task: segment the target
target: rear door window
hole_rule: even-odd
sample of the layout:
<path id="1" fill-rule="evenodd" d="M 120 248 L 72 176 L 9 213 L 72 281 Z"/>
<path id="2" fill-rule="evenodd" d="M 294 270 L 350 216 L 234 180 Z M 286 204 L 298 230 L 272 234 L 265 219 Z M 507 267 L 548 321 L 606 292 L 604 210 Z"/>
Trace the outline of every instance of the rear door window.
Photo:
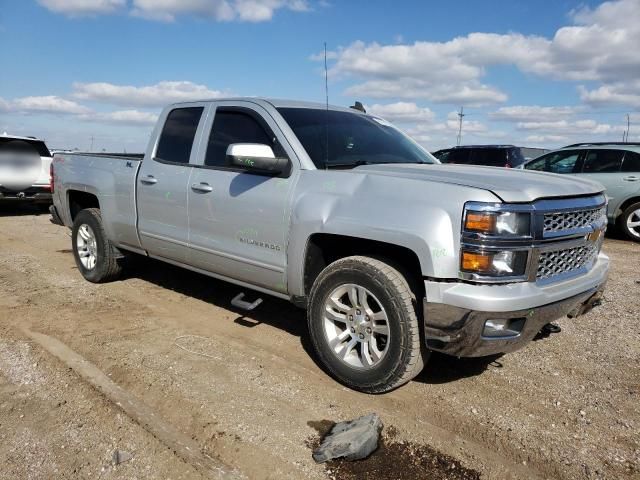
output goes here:
<path id="1" fill-rule="evenodd" d="M 479 148 L 477 149 L 473 149 L 470 163 L 477 165 L 500 167 L 504 167 L 508 164 L 507 155 L 507 149 L 487 148 Z"/>
<path id="2" fill-rule="evenodd" d="M 463 164 L 469 164 L 471 161 L 471 149 L 452 149 L 449 154 L 446 160 L 445 159 L 446 163 Z"/>
<path id="3" fill-rule="evenodd" d="M 204 107 L 188 107 L 174 109 L 168 115 L 161 134 L 156 151 L 156 159 L 166 162 L 182 164 L 188 164 L 198 125 L 204 109 Z"/>
<path id="4" fill-rule="evenodd" d="M 633 152 L 628 151 L 625 153 L 624 160 L 622 166 L 622 172 L 631 172 L 640 173 L 640 154 Z"/>
<path id="5" fill-rule="evenodd" d="M 588 152 L 584 162 L 583 173 L 604 173 L 619 172 L 621 168 L 624 155 L 625 152 L 621 150 L 606 150 L 592 150 Z"/>
<path id="6" fill-rule="evenodd" d="M 204 164 L 208 166 L 222 167 L 227 165 L 226 160 L 226 152 L 229 145 L 237 143 L 244 143 L 265 144 L 273 147 L 273 135 L 270 135 L 266 130 L 253 116 L 241 111 L 231 110 L 225 110 L 220 108 L 216 110 L 212 129 L 209 138 L 206 156 Z"/>
<path id="7" fill-rule="evenodd" d="M 525 167 L 525 169 L 538 171 L 542 171 L 563 174 L 577 172 L 576 166 L 581 152 L 578 150 L 572 151 L 559 151 L 550 153 L 542 156 L 528 163 Z"/>

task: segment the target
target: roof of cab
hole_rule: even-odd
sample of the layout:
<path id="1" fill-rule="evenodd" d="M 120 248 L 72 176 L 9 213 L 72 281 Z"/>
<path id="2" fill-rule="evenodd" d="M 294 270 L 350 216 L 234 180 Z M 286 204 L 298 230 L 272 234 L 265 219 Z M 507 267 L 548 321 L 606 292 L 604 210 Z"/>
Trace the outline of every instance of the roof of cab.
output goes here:
<path id="1" fill-rule="evenodd" d="M 599 142 L 587 143 L 589 142 L 573 144 L 562 147 L 557 150 L 567 150 L 584 149 L 595 150 L 599 149 L 614 150 L 628 150 L 640 153 L 640 143 L 634 142 Z"/>
<path id="2" fill-rule="evenodd" d="M 327 109 L 327 105 L 323 103 L 284 99 L 278 99 L 262 97 L 230 97 L 226 98 L 214 98 L 174 103 L 170 106 L 175 106 L 183 104 L 208 102 L 239 101 L 250 102 L 258 104 L 269 104 L 276 108 L 296 108 L 319 109 Z M 363 112 L 353 108 L 333 105 L 329 104 L 328 107 L 330 110 L 350 112 L 352 113 L 363 114 Z"/>

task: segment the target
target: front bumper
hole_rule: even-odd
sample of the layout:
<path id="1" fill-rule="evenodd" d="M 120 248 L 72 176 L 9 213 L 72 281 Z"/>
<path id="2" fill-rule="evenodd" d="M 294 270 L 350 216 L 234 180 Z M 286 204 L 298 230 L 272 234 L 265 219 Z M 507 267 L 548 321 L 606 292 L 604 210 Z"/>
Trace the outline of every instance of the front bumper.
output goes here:
<path id="1" fill-rule="evenodd" d="M 48 186 L 34 186 L 20 191 L 14 191 L 0 186 L 0 202 L 20 202 L 43 203 L 52 203 L 52 194 Z"/>
<path id="2" fill-rule="evenodd" d="M 510 352 L 521 348 L 534 338 L 544 325 L 567 315 L 575 317 L 586 312 L 599 303 L 606 283 L 608 271 L 608 258 L 601 254 L 597 262 L 589 273 L 579 278 L 542 287 L 536 287 L 535 282 L 500 286 L 465 285 L 456 291 L 456 284 L 432 285 L 439 282 L 427 282 L 427 297 L 424 301 L 425 339 L 429 349 L 461 357 L 475 357 Z M 509 319 L 519 326 L 518 334 L 507 337 L 491 337 L 483 336 L 486 320 Z M 443 302 L 427 301 L 430 292 L 436 292 L 449 301 Z"/>

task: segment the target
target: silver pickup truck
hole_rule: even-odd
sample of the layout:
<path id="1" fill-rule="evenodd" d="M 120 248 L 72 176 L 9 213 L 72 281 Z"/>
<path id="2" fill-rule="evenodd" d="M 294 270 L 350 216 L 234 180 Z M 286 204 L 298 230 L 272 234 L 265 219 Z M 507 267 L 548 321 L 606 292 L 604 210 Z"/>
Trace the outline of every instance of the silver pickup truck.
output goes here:
<path id="1" fill-rule="evenodd" d="M 419 373 L 432 350 L 459 356 L 481 356 L 517 350 L 531 340 L 546 323 L 566 315 L 576 316 L 597 304 L 607 277 L 609 259 L 600 252 L 606 223 L 606 200 L 599 184 L 560 175 L 472 166 L 443 165 L 411 139 L 383 119 L 350 109 L 290 101 L 243 98 L 175 104 L 163 110 L 144 155 L 57 154 L 54 158 L 54 221 L 72 229 L 72 246 L 78 268 L 87 281 L 102 282 L 115 279 L 131 252 L 155 258 L 257 291 L 285 299 L 307 309 L 309 334 L 318 358 L 329 373 L 349 387 L 366 392 L 384 392 L 403 384 Z M 245 309 L 256 305 L 236 298 L 234 304 Z"/>

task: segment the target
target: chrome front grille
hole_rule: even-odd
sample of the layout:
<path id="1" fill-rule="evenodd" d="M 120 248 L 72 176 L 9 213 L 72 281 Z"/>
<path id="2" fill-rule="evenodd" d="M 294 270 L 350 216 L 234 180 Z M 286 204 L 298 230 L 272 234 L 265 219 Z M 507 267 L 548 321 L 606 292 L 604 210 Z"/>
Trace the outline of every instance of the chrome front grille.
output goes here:
<path id="1" fill-rule="evenodd" d="M 541 252 L 539 258 L 536 280 L 544 280 L 564 274 L 578 273 L 579 270 L 589 266 L 595 261 L 598 255 L 600 247 L 600 243 L 591 243 L 581 246 Z"/>
<path id="2" fill-rule="evenodd" d="M 606 206 L 594 209 L 563 212 L 552 212 L 544 214 L 544 234 L 570 231 L 584 228 L 599 222 L 602 218 L 606 216 Z"/>
<path id="3" fill-rule="evenodd" d="M 607 211 L 606 198 L 604 193 L 590 196 L 540 199 L 530 203 L 502 203 L 490 204 L 479 202 L 467 202 L 464 212 L 487 212 L 499 216 L 506 212 L 514 214 L 520 228 L 525 220 L 529 221 L 530 228 L 527 235 L 501 232 L 497 233 L 479 233 L 465 229 L 466 215 L 461 239 L 460 278 L 471 282 L 484 283 L 537 282 L 542 286 L 564 281 L 587 274 L 597 263 L 607 224 Z M 513 252 L 512 258 L 523 259 L 523 252 L 527 254 L 526 267 L 521 260 L 508 274 L 474 273 L 463 268 L 463 253 L 469 251 L 484 254 L 504 254 L 504 252 Z"/>

